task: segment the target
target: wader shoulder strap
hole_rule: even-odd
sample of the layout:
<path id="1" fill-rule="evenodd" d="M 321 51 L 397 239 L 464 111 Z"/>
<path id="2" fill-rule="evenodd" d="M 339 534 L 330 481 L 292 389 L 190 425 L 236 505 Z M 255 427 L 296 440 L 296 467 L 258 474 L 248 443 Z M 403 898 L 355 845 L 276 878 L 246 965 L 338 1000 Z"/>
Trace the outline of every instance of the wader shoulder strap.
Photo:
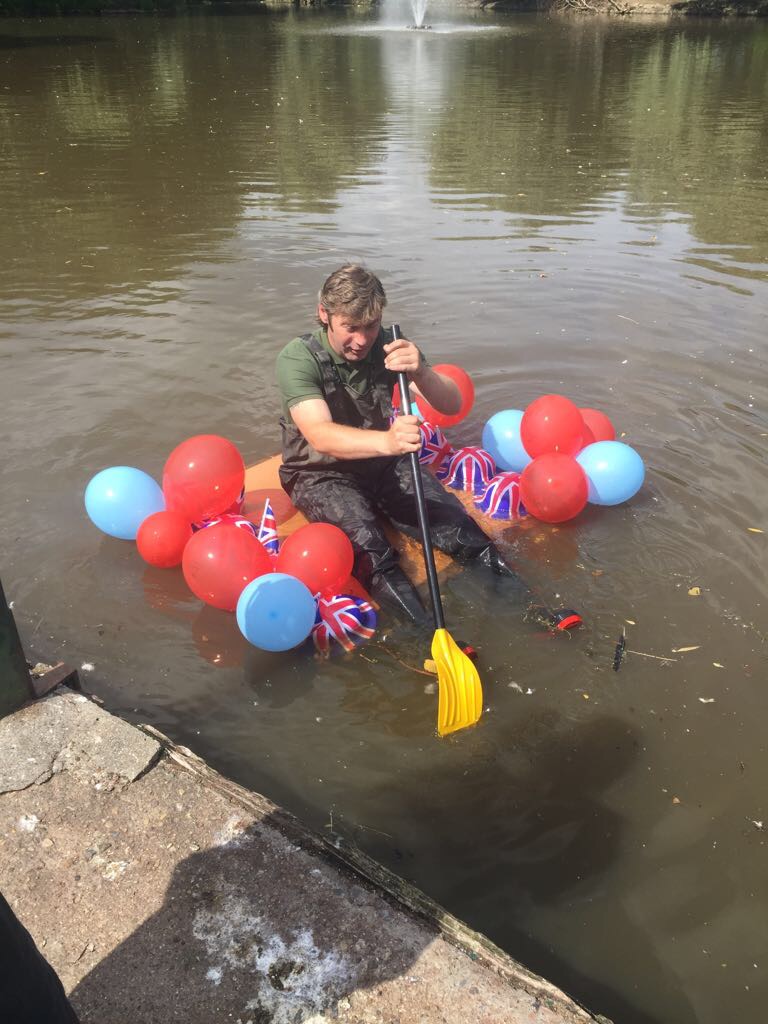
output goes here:
<path id="1" fill-rule="evenodd" d="M 395 374 L 387 370 L 384 365 L 385 354 L 382 346 L 392 341 L 392 330 L 386 327 L 383 331 L 382 342 L 377 351 L 378 362 L 376 369 L 374 387 L 378 403 L 383 415 L 388 422 L 393 417 L 392 394 L 395 378 Z"/>
<path id="2" fill-rule="evenodd" d="M 337 368 L 330 354 L 313 333 L 300 336 L 301 340 L 312 354 L 320 368 L 322 376 L 322 388 L 329 406 L 333 407 L 335 398 L 347 392 Z M 393 384 L 393 375 L 384 368 L 384 352 L 380 347 L 377 352 L 372 384 L 373 396 L 385 423 L 389 421 L 392 414 L 391 396 Z M 392 341 L 390 331 L 384 330 L 383 343 Z"/>
<path id="3" fill-rule="evenodd" d="M 323 391 L 327 399 L 333 397 L 342 385 L 341 379 L 330 355 L 315 335 L 310 333 L 301 336 L 301 340 L 313 355 L 321 370 Z"/>

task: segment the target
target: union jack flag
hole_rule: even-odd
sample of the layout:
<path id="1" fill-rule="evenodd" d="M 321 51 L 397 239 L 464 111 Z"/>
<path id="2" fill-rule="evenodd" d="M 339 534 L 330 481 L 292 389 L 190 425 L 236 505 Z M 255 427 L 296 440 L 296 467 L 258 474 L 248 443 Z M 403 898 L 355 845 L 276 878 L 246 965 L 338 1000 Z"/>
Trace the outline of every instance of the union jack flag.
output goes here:
<path id="1" fill-rule="evenodd" d="M 448 486 L 458 490 L 470 491 L 477 495 L 481 493 L 496 472 L 496 468 L 492 458 L 484 449 L 472 446 L 460 449 L 454 452 L 437 472 L 437 477 Z"/>
<path id="2" fill-rule="evenodd" d="M 262 518 L 256 534 L 258 538 L 266 549 L 270 554 L 277 555 L 279 548 L 279 543 L 275 516 L 269 498 L 267 498 L 265 502 Z"/>
<path id="3" fill-rule="evenodd" d="M 438 426 L 422 420 L 418 425 L 422 436 L 422 444 L 419 458 L 420 464 L 433 465 L 437 470 L 441 467 L 446 457 L 452 455 L 454 450 Z"/>
<path id="4" fill-rule="evenodd" d="M 510 520 L 522 517 L 527 514 L 520 498 L 520 474 L 513 472 L 503 472 L 493 477 L 488 484 L 482 496 L 475 499 L 476 506 L 492 518 Z"/>
<path id="5" fill-rule="evenodd" d="M 364 599 L 347 595 L 337 595 L 330 598 L 318 597 L 316 619 L 312 632 L 312 636 L 316 650 L 325 657 L 330 656 L 333 640 L 346 651 L 352 651 L 355 647 L 374 636 L 377 619 L 376 613 L 370 603 Z"/>
<path id="6" fill-rule="evenodd" d="M 257 527 L 250 520 L 239 514 L 226 512 L 212 518 L 192 525 L 195 531 L 207 528 L 211 526 L 223 524 L 231 524 L 238 528 L 250 531 L 254 536 L 258 535 Z"/>

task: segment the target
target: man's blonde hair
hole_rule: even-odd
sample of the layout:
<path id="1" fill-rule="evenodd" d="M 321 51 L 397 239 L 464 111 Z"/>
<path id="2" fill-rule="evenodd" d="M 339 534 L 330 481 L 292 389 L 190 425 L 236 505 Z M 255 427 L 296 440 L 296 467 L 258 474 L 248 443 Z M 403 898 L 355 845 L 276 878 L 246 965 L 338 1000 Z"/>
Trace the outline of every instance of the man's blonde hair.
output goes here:
<path id="1" fill-rule="evenodd" d="M 356 323 L 367 323 L 380 319 L 387 301 L 385 292 L 380 280 L 364 266 L 357 264 L 345 264 L 330 275 L 323 284 L 318 296 L 319 304 L 329 316 L 340 315 Z"/>

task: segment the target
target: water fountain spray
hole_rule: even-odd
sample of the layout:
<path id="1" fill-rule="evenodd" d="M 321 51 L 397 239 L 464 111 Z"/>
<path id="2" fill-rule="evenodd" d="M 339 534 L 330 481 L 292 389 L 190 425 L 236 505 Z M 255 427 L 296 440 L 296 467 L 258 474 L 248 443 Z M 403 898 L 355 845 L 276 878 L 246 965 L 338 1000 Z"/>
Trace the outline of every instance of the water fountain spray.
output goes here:
<path id="1" fill-rule="evenodd" d="M 432 27 L 425 24 L 425 20 L 427 4 L 427 0 L 410 0 L 410 5 L 413 16 L 414 22 L 409 28 L 416 30 L 427 30 Z"/>

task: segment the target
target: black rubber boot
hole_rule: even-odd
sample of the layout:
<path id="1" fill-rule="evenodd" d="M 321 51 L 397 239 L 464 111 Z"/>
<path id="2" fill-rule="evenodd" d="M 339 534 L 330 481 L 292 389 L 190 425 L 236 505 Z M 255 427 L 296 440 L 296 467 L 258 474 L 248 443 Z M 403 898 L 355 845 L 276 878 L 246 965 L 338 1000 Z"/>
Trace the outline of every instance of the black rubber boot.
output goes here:
<path id="1" fill-rule="evenodd" d="M 534 598 L 529 588 L 512 566 L 506 561 L 494 544 L 490 543 L 472 560 L 478 563 L 490 568 L 494 575 L 509 581 L 509 585 L 514 588 L 514 597 L 519 600 L 521 604 L 527 605 L 533 602 Z"/>
<path id="2" fill-rule="evenodd" d="M 378 604 L 389 608 L 397 613 L 404 614 L 409 620 L 418 625 L 428 622 L 430 617 L 422 602 L 417 590 L 399 566 L 393 566 L 385 571 L 374 575 L 368 588 L 371 595 Z"/>
<path id="3" fill-rule="evenodd" d="M 536 623 L 554 631 L 566 631 L 577 628 L 582 625 L 582 619 L 579 613 L 571 609 L 560 608 L 552 610 L 534 603 L 534 595 L 516 572 L 506 561 L 494 544 L 490 544 L 477 555 L 475 560 L 491 569 L 495 575 L 509 581 L 514 588 L 514 597 L 526 606 L 524 617 L 525 621 Z"/>

